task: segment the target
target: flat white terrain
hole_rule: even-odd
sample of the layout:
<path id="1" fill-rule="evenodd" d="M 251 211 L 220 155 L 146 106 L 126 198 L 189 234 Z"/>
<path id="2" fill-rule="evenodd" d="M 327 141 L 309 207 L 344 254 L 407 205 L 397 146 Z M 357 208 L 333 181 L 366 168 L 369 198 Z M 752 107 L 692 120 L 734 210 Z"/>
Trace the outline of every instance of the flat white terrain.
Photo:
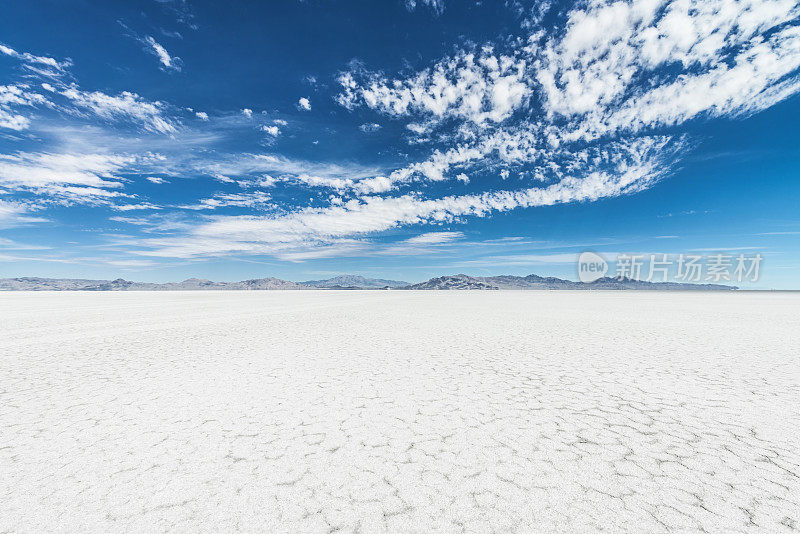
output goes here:
<path id="1" fill-rule="evenodd" d="M 625 292 L 524 292 L 242 291 L 232 292 L 70 293 L 0 293 L 0 532 L 576 532 L 797 532 L 800 528 L 800 294 Z"/>

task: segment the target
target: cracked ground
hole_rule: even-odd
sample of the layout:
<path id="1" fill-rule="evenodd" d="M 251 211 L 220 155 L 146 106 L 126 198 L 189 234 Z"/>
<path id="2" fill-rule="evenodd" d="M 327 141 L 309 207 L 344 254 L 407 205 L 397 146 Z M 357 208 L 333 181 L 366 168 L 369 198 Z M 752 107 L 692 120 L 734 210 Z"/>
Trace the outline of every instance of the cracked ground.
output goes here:
<path id="1" fill-rule="evenodd" d="M 79 293 L 9 293 L 0 295 L 0 532 L 629 532 L 790 533 L 800 528 L 800 293 L 275 291 L 269 292 Z"/>

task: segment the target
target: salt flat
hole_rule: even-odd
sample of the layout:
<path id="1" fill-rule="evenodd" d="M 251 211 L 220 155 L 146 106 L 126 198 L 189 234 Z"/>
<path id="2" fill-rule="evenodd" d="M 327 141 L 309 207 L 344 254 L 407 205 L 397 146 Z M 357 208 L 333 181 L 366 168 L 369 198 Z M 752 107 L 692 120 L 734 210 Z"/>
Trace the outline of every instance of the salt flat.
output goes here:
<path id="1" fill-rule="evenodd" d="M 0 532 L 639 532 L 794 532 L 800 526 L 800 295 L 756 293 L 578 292 L 277 292 L 5 293 L 0 299 Z"/>

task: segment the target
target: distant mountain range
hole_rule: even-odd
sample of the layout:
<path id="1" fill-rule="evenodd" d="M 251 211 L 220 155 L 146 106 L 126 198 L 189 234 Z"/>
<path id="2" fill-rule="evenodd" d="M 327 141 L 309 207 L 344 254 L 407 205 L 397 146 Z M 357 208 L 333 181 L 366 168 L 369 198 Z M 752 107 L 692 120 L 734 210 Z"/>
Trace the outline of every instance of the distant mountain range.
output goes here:
<path id="1" fill-rule="evenodd" d="M 384 279 L 366 278 L 362 276 L 354 275 L 340 275 L 333 278 L 322 280 L 299 282 L 300 285 L 313 288 L 338 288 L 349 289 L 353 288 L 362 289 L 380 289 L 388 287 L 393 288 L 408 286 L 408 282 Z"/>
<path id="2" fill-rule="evenodd" d="M 554 277 L 543 277 L 533 274 L 524 277 L 508 275 L 503 275 L 491 277 L 473 277 L 463 274 L 439 277 L 424 282 L 407 286 L 401 289 L 428 290 L 540 290 L 547 289 L 570 290 L 728 290 L 738 289 L 737 287 L 717 284 L 703 284 L 664 282 L 653 282 L 639 281 L 621 277 L 604 277 L 590 283 L 575 282 Z"/>
<path id="3" fill-rule="evenodd" d="M 275 278 L 254 279 L 237 282 L 216 282 L 204 279 L 192 278 L 179 282 L 157 283 L 133 282 L 122 279 L 110 280 L 72 279 L 59 279 L 24 277 L 0 279 L 0 291 L 11 291 L 18 290 L 41 291 L 47 290 L 60 291 L 149 291 L 190 290 L 301 290 L 306 288 L 296 283 Z"/>
<path id="4" fill-rule="evenodd" d="M 578 290 L 733 290 L 738 287 L 715 284 L 701 284 L 666 282 L 646 282 L 623 278 L 604 277 L 590 283 L 576 282 L 553 277 L 543 277 L 533 274 L 524 277 L 507 275 L 488 277 L 474 277 L 462 274 L 433 278 L 425 282 L 413 284 L 401 281 L 370 278 L 353 275 L 341 275 L 330 279 L 300 282 L 293 282 L 271 277 L 233 282 L 216 282 L 203 279 L 191 278 L 180 282 L 158 283 L 136 282 L 124 280 L 59 279 L 28 277 L 0 279 L 0 291 L 159 291 L 182 290 L 300 290 L 317 289 L 340 290 L 389 289 L 412 290 L 541 290 L 545 289 Z"/>
<path id="5" fill-rule="evenodd" d="M 462 274 L 459 275 L 445 276 L 434 278 L 424 282 L 407 286 L 402 289 L 417 290 L 498 290 L 499 287 L 480 278 L 472 277 Z"/>

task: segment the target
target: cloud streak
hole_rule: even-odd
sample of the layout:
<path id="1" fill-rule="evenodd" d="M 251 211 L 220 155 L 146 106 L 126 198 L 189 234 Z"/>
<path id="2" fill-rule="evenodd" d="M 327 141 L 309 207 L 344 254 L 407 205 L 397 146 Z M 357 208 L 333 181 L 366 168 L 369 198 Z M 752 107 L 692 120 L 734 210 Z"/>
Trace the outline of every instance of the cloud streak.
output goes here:
<path id="1" fill-rule="evenodd" d="M 98 91 L 83 91 L 73 85 L 59 92 L 78 107 L 88 111 L 100 117 L 111 120 L 131 120 L 140 124 L 147 130 L 166 134 L 176 132 L 178 126 L 176 121 L 165 116 L 164 111 L 165 105 L 159 101 L 151 102 L 147 101 L 135 93 L 125 91 L 117 95 L 111 95 Z"/>
<path id="2" fill-rule="evenodd" d="M 180 71 L 182 64 L 180 58 L 171 56 L 168 51 L 151 36 L 146 36 L 143 41 L 149 48 L 148 48 L 152 53 L 158 57 L 159 61 L 164 69 L 170 71 Z"/>
<path id="3" fill-rule="evenodd" d="M 630 153 L 628 158 L 616 160 L 613 168 L 606 171 L 596 171 L 584 176 L 570 176 L 551 186 L 425 199 L 412 194 L 394 197 L 370 196 L 325 208 L 307 208 L 284 215 L 267 217 L 241 216 L 217 217 L 211 222 L 199 226 L 189 235 L 181 238 L 152 240 L 145 243 L 149 250 L 140 250 L 140 254 L 156 256 L 188 258 L 196 256 L 253 253 L 269 254 L 303 246 L 311 248 L 330 245 L 340 239 L 366 235 L 403 226 L 456 222 L 464 217 L 486 217 L 498 212 L 573 202 L 585 202 L 637 192 L 651 186 L 668 172 L 664 151 L 669 140 L 661 140 L 643 150 Z"/>
<path id="4" fill-rule="evenodd" d="M 35 65 L 47 67 L 57 72 L 64 72 L 72 63 L 70 60 L 58 61 L 50 57 L 44 56 L 39 56 L 26 52 L 19 52 L 16 50 L 3 44 L 0 44 L 0 53 L 11 57 L 21 61 L 29 65 Z"/>

